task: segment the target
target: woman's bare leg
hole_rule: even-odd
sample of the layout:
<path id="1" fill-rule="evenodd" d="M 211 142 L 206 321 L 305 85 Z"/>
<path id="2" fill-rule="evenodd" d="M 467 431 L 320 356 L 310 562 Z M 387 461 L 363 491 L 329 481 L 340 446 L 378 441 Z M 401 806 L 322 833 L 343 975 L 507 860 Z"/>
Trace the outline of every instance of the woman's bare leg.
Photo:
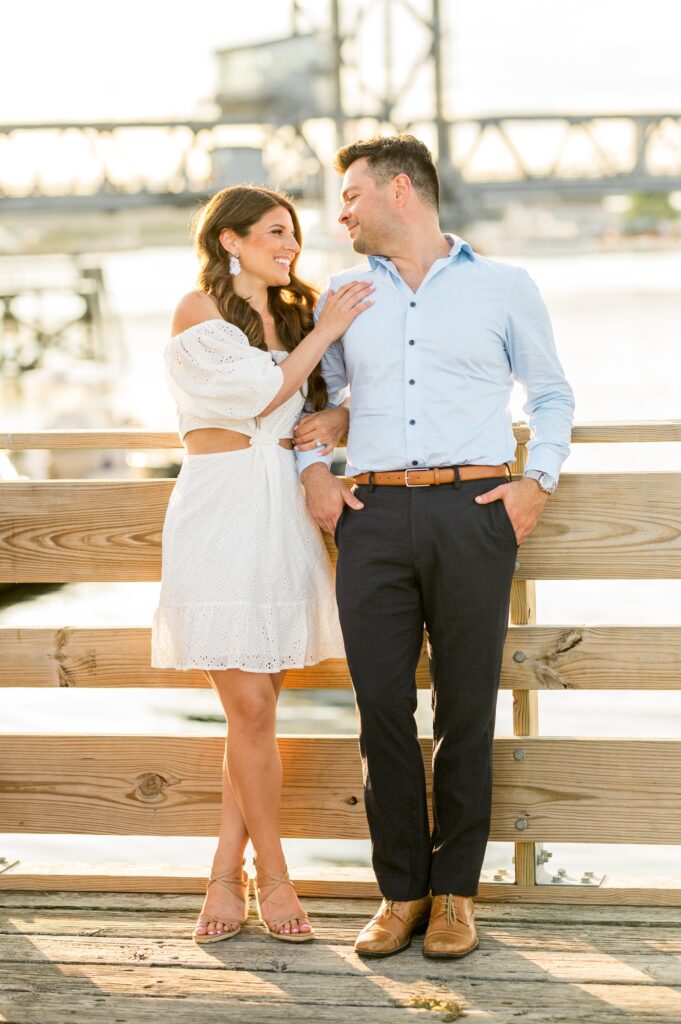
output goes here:
<path id="1" fill-rule="evenodd" d="M 278 830 L 282 774 L 276 738 L 276 703 L 286 672 L 263 674 L 229 670 L 212 673 L 212 682 L 218 692 L 230 725 L 223 781 L 223 809 L 219 844 L 214 863 L 214 871 L 224 870 L 240 862 L 249 834 L 256 850 L 259 863 L 269 873 L 279 876 L 285 872 L 285 861 Z M 207 934 L 219 933 L 224 930 L 223 920 L 230 924 L 242 916 L 238 900 L 221 887 L 213 886 L 207 893 L 202 915 L 216 915 L 207 921 Z M 290 886 L 280 886 L 267 901 L 267 918 L 291 917 L 281 930 L 289 934 L 309 930 L 309 923 L 296 917 L 303 910 Z"/>
<path id="2" fill-rule="evenodd" d="M 226 739 L 223 760 L 222 787 L 221 820 L 218 844 L 214 858 L 213 867 L 214 872 L 223 871 L 241 863 L 248 840 L 248 833 L 240 810 L 234 796 L 229 777 L 227 762 L 227 744 Z M 207 674 L 211 684 L 220 698 L 226 713 L 220 690 L 210 672 Z"/>
<path id="3" fill-rule="evenodd" d="M 225 742 L 222 770 L 222 794 L 220 828 L 217 847 L 213 859 L 211 873 L 216 875 L 241 865 L 248 839 L 248 834 L 239 808 L 234 796 L 229 778 L 227 762 L 227 743 Z M 243 917 L 243 905 L 236 896 L 218 883 L 214 883 L 207 891 L 195 930 L 199 934 L 219 934 L 225 930 L 225 921 L 231 928 Z M 210 672 L 205 672 L 212 687 L 221 697 L 221 692 Z"/>
<path id="4" fill-rule="evenodd" d="M 233 673 L 222 691 L 229 724 L 228 769 L 234 795 L 243 817 L 260 866 L 270 874 L 281 877 L 287 869 L 279 832 L 282 777 L 281 763 L 276 738 L 276 703 L 283 682 L 284 672 L 261 676 L 250 673 Z M 280 930 L 287 934 L 311 930 L 306 920 L 299 918 L 302 908 L 291 886 L 279 886 L 267 899 L 264 911 L 268 919 L 288 919 Z M 265 883 L 265 894 L 270 891 Z"/>

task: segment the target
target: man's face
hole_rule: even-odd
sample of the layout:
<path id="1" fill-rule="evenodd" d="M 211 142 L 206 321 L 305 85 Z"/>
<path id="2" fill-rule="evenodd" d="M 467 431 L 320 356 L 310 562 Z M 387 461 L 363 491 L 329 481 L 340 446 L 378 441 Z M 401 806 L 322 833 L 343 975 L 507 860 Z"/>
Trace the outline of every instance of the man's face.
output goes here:
<path id="1" fill-rule="evenodd" d="M 389 195 L 390 185 L 378 186 L 369 169 L 366 158 L 361 158 L 350 165 L 343 177 L 341 197 L 342 206 L 338 221 L 346 227 L 354 249 L 357 253 L 376 255 L 384 253 L 386 240 L 390 235 L 389 229 L 392 218 L 392 212 Z"/>

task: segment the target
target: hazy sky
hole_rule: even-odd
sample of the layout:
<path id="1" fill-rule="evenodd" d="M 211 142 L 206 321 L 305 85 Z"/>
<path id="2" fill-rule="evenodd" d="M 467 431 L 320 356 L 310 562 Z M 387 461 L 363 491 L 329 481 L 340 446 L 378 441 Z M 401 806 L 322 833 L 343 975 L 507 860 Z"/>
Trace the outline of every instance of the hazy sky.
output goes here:
<path id="1" fill-rule="evenodd" d="M 213 50 L 245 41 L 288 34 L 291 10 L 287 0 L 190 0 L 118 0 L 113 5 L 85 0 L 38 0 L 34 2 L 6 0 L 2 4 L 3 55 L 0 64 L 0 121 L 156 117 L 190 114 L 213 92 L 215 80 Z M 514 110 L 681 110 L 681 78 L 678 48 L 681 35 L 681 4 L 668 0 L 442 0 L 447 36 L 447 77 L 453 112 L 465 113 Z M 327 4 L 319 0 L 310 6 L 322 18 Z M 413 0 L 423 11 L 429 8 L 428 0 Z M 405 32 L 404 43 L 413 50 L 411 33 Z M 348 9 L 356 7 L 356 0 L 346 0 Z M 369 50 L 374 41 L 367 27 Z"/>

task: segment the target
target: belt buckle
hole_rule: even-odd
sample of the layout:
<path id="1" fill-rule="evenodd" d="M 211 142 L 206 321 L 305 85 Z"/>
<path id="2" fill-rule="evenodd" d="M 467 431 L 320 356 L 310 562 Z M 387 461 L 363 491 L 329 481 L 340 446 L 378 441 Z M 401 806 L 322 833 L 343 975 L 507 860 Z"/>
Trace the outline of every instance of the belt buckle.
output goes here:
<path id="1" fill-rule="evenodd" d="M 422 470 L 407 469 L 404 471 L 405 479 L 405 485 L 408 487 L 426 487 L 431 486 L 427 483 L 417 484 L 411 484 L 409 481 L 409 472 L 419 472 Z"/>

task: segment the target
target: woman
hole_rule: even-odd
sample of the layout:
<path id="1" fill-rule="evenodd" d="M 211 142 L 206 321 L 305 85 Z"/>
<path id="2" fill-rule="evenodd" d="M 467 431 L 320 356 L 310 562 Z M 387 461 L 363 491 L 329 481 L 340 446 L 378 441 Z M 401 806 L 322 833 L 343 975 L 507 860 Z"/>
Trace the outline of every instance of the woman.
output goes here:
<path id="1" fill-rule="evenodd" d="M 330 564 L 320 532 L 307 511 L 293 456 L 293 429 L 307 397 L 314 410 L 323 410 L 329 397 L 318 366 L 324 351 L 371 302 L 367 284 L 354 281 L 330 295 L 315 327 L 312 312 L 317 293 L 294 275 L 302 237 L 295 210 L 285 195 L 262 188 L 239 186 L 222 190 L 198 213 L 194 239 L 199 260 L 198 290 L 183 297 L 176 308 L 164 356 L 169 386 L 178 406 L 179 428 L 187 452 L 167 509 L 162 538 L 162 586 L 152 629 L 152 667 L 206 670 L 222 702 L 230 730 L 223 769 L 221 829 L 203 908 L 192 937 L 198 942 L 220 941 L 237 934 L 248 914 L 248 882 L 243 855 L 249 837 L 256 852 L 256 897 L 259 917 L 267 932 L 284 941 L 308 941 L 314 934 L 288 876 L 278 829 L 282 774 L 275 734 L 276 704 L 286 670 L 344 656 Z M 315 438 L 334 444 L 347 429 L 346 409 L 315 412 Z"/>

